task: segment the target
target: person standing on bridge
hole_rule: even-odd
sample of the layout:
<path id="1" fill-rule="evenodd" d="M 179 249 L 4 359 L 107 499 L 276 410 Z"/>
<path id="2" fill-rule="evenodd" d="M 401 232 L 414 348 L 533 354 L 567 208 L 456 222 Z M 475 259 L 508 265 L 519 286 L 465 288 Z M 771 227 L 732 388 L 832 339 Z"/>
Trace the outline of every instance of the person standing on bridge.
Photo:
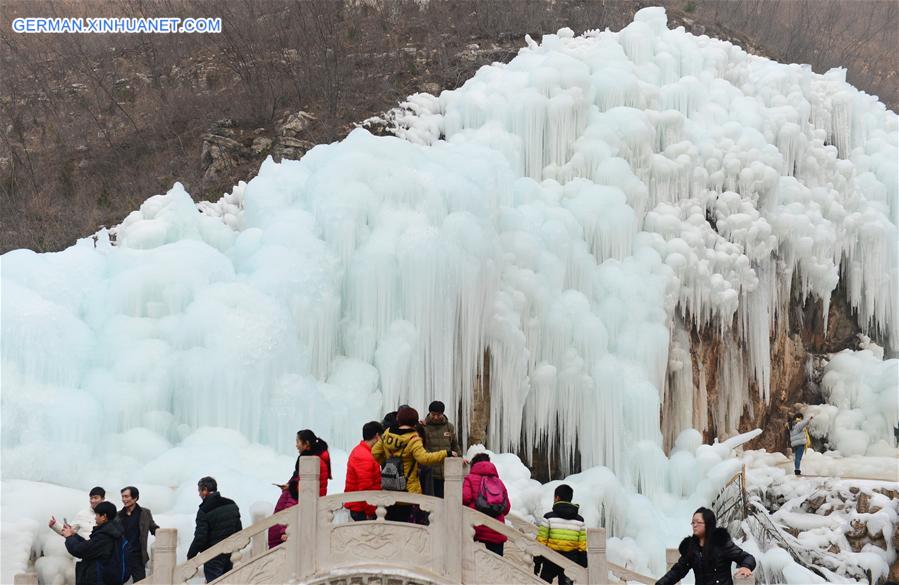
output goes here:
<path id="1" fill-rule="evenodd" d="M 807 427 L 814 417 L 810 415 L 808 419 L 803 420 L 803 416 L 800 412 L 793 415 L 789 430 L 791 447 L 794 455 L 794 470 L 796 477 L 801 475 L 800 467 L 802 458 L 805 451 L 811 444 L 810 436 L 806 427 Z"/>
<path id="2" fill-rule="evenodd" d="M 479 453 L 471 459 L 471 471 L 464 479 L 462 484 L 463 500 L 464 505 L 493 517 L 500 523 L 504 523 L 506 514 L 510 511 L 511 506 L 506 487 L 499 477 L 495 465 L 491 462 L 488 453 Z M 503 551 L 507 537 L 496 531 L 484 525 L 477 525 L 475 529 L 474 541 L 484 543 L 486 548 L 502 557 Z"/>
<path id="3" fill-rule="evenodd" d="M 574 493 L 572 487 L 566 484 L 561 484 L 555 488 L 553 509 L 541 519 L 537 534 L 537 541 L 560 554 L 585 567 L 587 566 L 586 529 L 585 521 L 578 513 L 578 505 L 572 503 Z M 571 579 L 566 576 L 562 567 L 541 556 L 535 558 L 535 571 L 545 581 L 551 583 L 558 575 L 559 585 L 570 585 Z"/>
<path id="4" fill-rule="evenodd" d="M 734 585 L 731 573 L 731 564 L 736 563 L 739 567 L 735 575 L 739 578 L 750 577 L 756 565 L 754 557 L 737 546 L 732 540 L 726 528 L 716 527 L 716 517 L 712 510 L 702 507 L 694 513 L 691 523 L 693 535 L 684 539 L 679 546 L 680 558 L 675 564 L 662 578 L 657 581 L 655 585 L 674 585 L 680 581 L 692 570 L 696 585 Z"/>
<path id="5" fill-rule="evenodd" d="M 380 440 L 383 429 L 381 423 L 372 420 L 364 425 L 362 431 L 363 439 L 351 452 L 348 459 L 344 493 L 359 491 L 377 491 L 381 489 L 381 467 L 372 455 L 372 448 Z M 361 501 L 359 502 L 349 502 L 345 505 L 354 521 L 374 520 L 376 516 L 376 507 Z"/>
<path id="6" fill-rule="evenodd" d="M 401 462 L 401 478 L 403 485 L 399 490 L 417 494 L 422 493 L 417 470 L 424 465 L 440 465 L 447 456 L 456 456 L 450 450 L 428 453 L 422 444 L 422 440 L 415 428 L 419 421 L 418 411 L 410 407 L 403 407 L 398 410 L 395 424 L 383 432 L 380 439 L 372 448 L 372 456 L 386 469 L 390 460 Z M 388 507 L 387 512 L 387 520 L 407 522 L 416 521 L 416 507 L 409 504 L 399 503 Z M 382 471 L 382 489 L 396 489 L 386 486 L 384 471 Z"/>
<path id="7" fill-rule="evenodd" d="M 433 401 L 429 406 L 429 412 L 424 423 L 425 440 L 424 438 L 425 449 L 430 452 L 446 451 L 459 452 L 460 450 L 454 426 L 450 423 L 445 415 L 445 404 L 440 401 Z M 430 490 L 425 490 L 424 493 L 442 498 L 444 497 L 444 478 L 442 466 L 436 466 L 423 469 L 427 471 Z"/>
<path id="8" fill-rule="evenodd" d="M 217 481 L 213 478 L 208 476 L 201 478 L 198 482 L 198 493 L 202 501 L 197 512 L 196 519 L 195 535 L 187 554 L 187 558 L 191 559 L 230 536 L 242 530 L 242 526 L 239 508 L 233 500 L 221 496 L 217 489 Z M 223 553 L 211 559 L 204 564 L 204 573 L 207 584 L 233 569 L 229 554 Z"/>
<path id="9" fill-rule="evenodd" d="M 61 535 L 65 538 L 65 547 L 70 554 L 81 560 L 76 563 L 75 585 L 103 585 L 108 582 L 121 584 L 128 579 L 127 566 L 127 559 L 120 556 L 124 553 L 123 526 L 116 520 L 117 514 L 115 504 L 104 501 L 97 504 L 95 508 L 95 525 L 88 540 L 77 534 L 73 526 L 67 524 L 63 526 Z"/>
<path id="10" fill-rule="evenodd" d="M 81 511 L 75 516 L 74 521 L 71 525 L 77 533 L 81 534 L 83 537 L 88 538 L 95 524 L 95 509 L 98 504 L 104 501 L 106 493 L 104 488 L 98 486 L 91 489 L 89 493 L 89 510 L 85 510 Z M 59 523 L 55 517 L 51 516 L 48 526 L 56 533 L 62 535 L 62 530 L 65 523 Z"/>
<path id="11" fill-rule="evenodd" d="M 328 480 L 332 478 L 331 473 L 331 464 L 327 443 L 308 429 L 299 430 L 296 437 L 296 447 L 299 453 L 297 457 L 293 474 L 287 484 L 274 484 L 283 491 L 274 509 L 275 513 L 297 504 L 299 495 L 299 470 L 300 456 L 318 456 L 320 460 L 319 493 L 321 497 L 327 495 Z M 274 548 L 287 539 L 286 525 L 275 525 L 269 529 L 268 540 L 269 548 Z"/>
<path id="12" fill-rule="evenodd" d="M 150 509 L 142 507 L 137 503 L 139 498 L 139 490 L 134 486 L 127 486 L 120 491 L 123 506 L 117 517 L 128 543 L 128 568 L 135 584 L 146 577 L 146 565 L 149 561 L 148 542 L 149 534 L 155 535 L 159 526 L 155 523 Z"/>

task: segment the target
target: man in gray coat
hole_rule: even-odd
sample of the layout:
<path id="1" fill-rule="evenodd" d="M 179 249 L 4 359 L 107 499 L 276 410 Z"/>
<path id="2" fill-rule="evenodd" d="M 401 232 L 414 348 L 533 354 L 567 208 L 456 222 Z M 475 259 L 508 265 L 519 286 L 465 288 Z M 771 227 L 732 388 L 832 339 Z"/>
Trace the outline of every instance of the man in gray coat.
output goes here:
<path id="1" fill-rule="evenodd" d="M 445 404 L 440 401 L 433 401 L 429 406 L 429 413 L 424 422 L 425 442 L 424 446 L 428 452 L 449 451 L 458 453 L 460 450 L 454 427 L 445 416 Z M 423 493 L 442 498 L 444 494 L 444 478 L 442 464 L 426 468 L 430 476 L 426 481 L 432 490 L 424 490 Z"/>
<path id="2" fill-rule="evenodd" d="M 802 457 L 806 448 L 807 438 L 806 428 L 813 418 L 811 415 L 808 419 L 803 420 L 803 415 L 800 413 L 795 413 L 791 419 L 790 430 L 790 442 L 794 455 L 794 467 L 796 476 L 801 476 L 800 466 Z"/>
<path id="3" fill-rule="evenodd" d="M 155 534 L 158 526 L 153 519 L 150 509 L 139 506 L 137 502 L 139 498 L 139 490 L 133 486 L 127 486 L 121 490 L 121 495 L 123 507 L 118 514 L 118 519 L 128 543 L 128 563 L 129 569 L 135 584 L 146 577 L 146 565 L 149 560 L 148 545 L 148 534 Z"/>

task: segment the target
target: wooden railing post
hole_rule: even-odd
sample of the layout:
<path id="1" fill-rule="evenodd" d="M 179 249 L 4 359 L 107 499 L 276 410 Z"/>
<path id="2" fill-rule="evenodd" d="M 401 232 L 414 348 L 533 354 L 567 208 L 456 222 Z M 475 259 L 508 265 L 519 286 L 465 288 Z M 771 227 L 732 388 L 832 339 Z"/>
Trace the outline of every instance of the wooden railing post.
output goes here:
<path id="1" fill-rule="evenodd" d="M 20 573 L 13 576 L 13 585 L 38 585 L 38 578 L 36 572 L 28 572 L 24 573 Z"/>
<path id="2" fill-rule="evenodd" d="M 462 583 L 464 539 L 465 535 L 463 519 L 462 488 L 463 472 L 462 459 L 457 457 L 451 457 L 444 460 L 444 503 L 443 522 L 445 523 L 444 542 L 433 544 L 443 546 L 444 560 L 444 574 L 448 581 L 454 583 Z M 435 567 L 439 575 L 441 567 Z"/>
<path id="3" fill-rule="evenodd" d="M 609 582 L 608 569 L 608 565 L 606 555 L 606 532 L 605 528 L 591 528 L 587 530 L 587 581 L 592 585 L 604 584 Z"/>
<path id="4" fill-rule="evenodd" d="M 251 543 L 250 559 L 254 558 L 264 553 L 268 548 L 267 537 L 268 531 L 266 530 L 252 536 Z M 260 510 L 255 510 L 252 515 L 251 521 L 253 525 L 265 519 L 266 514 Z"/>
<path id="5" fill-rule="evenodd" d="M 177 562 L 177 529 L 171 528 L 159 528 L 156 532 L 154 545 L 152 551 L 152 563 L 153 571 L 147 578 L 148 583 L 160 585 L 171 585 L 174 581 L 174 573 Z"/>
<path id="6" fill-rule="evenodd" d="M 747 492 L 747 487 L 746 465 L 745 462 L 742 466 L 741 475 L 741 486 L 742 514 L 742 519 L 744 520 L 748 517 Z"/>
<path id="7" fill-rule="evenodd" d="M 302 456 L 300 460 L 299 479 L 299 499 L 293 521 L 289 527 L 291 532 L 288 539 L 289 555 L 295 551 L 297 564 L 296 568 L 298 580 L 303 581 L 314 575 L 317 571 L 318 515 L 320 460 L 317 456 Z M 322 538 L 329 538 L 329 535 L 323 535 Z"/>

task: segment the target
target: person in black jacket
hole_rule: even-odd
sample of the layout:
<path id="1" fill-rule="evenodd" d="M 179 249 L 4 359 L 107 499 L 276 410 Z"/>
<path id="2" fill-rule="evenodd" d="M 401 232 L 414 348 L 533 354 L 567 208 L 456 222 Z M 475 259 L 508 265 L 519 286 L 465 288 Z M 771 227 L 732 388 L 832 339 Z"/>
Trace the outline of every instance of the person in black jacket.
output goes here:
<path id="1" fill-rule="evenodd" d="M 88 540 L 77 534 L 72 526 L 65 525 L 62 530 L 67 551 L 74 557 L 81 559 L 76 565 L 76 585 L 103 585 L 103 564 L 111 561 L 116 551 L 116 545 L 123 536 L 122 528 L 119 523 L 114 521 L 117 513 L 115 505 L 109 502 L 100 502 L 94 509 L 96 523 Z"/>
<path id="2" fill-rule="evenodd" d="M 135 584 L 146 577 L 146 566 L 150 559 L 148 546 L 149 534 L 155 535 L 159 527 L 155 522 L 150 509 L 142 507 L 137 503 L 140 496 L 138 488 L 134 486 L 127 486 L 120 491 L 123 507 L 119 512 L 118 519 L 125 537 L 128 541 L 128 571 Z"/>
<path id="3" fill-rule="evenodd" d="M 715 515 L 711 510 L 701 507 L 694 513 L 692 523 L 693 536 L 685 538 L 679 546 L 680 559 L 662 578 L 657 581 L 656 585 L 674 585 L 686 576 L 692 568 L 696 585 L 734 585 L 731 573 L 731 564 L 736 563 L 740 567 L 736 573 L 736 577 L 750 577 L 756 565 L 754 557 L 741 549 L 733 542 L 726 528 L 717 527 Z"/>
<path id="4" fill-rule="evenodd" d="M 242 526 L 239 509 L 236 503 L 230 499 L 222 497 L 217 490 L 217 483 L 215 479 L 207 476 L 198 481 L 198 492 L 203 501 L 199 506 L 196 518 L 195 535 L 187 554 L 188 559 L 192 558 L 230 536 L 242 530 Z M 206 562 L 204 566 L 204 572 L 207 584 L 233 569 L 229 554 L 223 553 Z"/>

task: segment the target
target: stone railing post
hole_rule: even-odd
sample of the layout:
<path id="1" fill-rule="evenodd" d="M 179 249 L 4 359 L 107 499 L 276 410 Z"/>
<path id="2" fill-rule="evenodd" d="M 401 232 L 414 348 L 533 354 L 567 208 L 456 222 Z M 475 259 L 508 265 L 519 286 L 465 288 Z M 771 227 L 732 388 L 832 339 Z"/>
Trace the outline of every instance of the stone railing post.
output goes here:
<path id="1" fill-rule="evenodd" d="M 267 537 L 268 531 L 265 530 L 251 537 L 251 544 L 250 559 L 254 558 L 264 553 L 268 548 Z M 265 519 L 266 515 L 264 512 L 257 510 L 252 515 L 251 521 L 254 525 Z"/>
<path id="2" fill-rule="evenodd" d="M 587 530 L 587 572 L 588 582 L 592 585 L 609 583 L 608 570 L 608 565 L 606 555 L 606 532 L 605 528 L 591 528 Z"/>
<path id="3" fill-rule="evenodd" d="M 666 571 L 671 569 L 674 565 L 678 561 L 680 557 L 680 552 L 676 549 L 666 549 Z"/>
<path id="4" fill-rule="evenodd" d="M 462 583 L 463 557 L 465 532 L 463 526 L 462 486 L 463 474 L 462 459 L 457 457 L 449 457 L 444 460 L 444 507 L 443 520 L 445 524 L 444 543 L 433 543 L 438 546 L 443 545 L 444 561 L 443 572 L 440 567 L 435 567 L 437 574 L 443 573 L 448 581 L 454 583 Z"/>
<path id="5" fill-rule="evenodd" d="M 146 582 L 159 585 L 171 585 L 174 581 L 174 573 L 177 562 L 176 556 L 177 552 L 177 529 L 169 528 L 161 528 L 156 530 L 155 540 L 152 553 L 152 561 L 153 571 L 148 577 Z"/>
<path id="6" fill-rule="evenodd" d="M 300 458 L 299 480 L 299 499 L 288 540 L 289 554 L 295 552 L 297 563 L 297 575 L 300 581 L 306 580 L 318 571 L 317 552 L 319 539 L 317 522 L 318 518 L 318 512 L 320 460 L 317 456 L 305 456 Z M 321 538 L 329 538 L 329 535 L 322 535 Z"/>
<path id="7" fill-rule="evenodd" d="M 38 578 L 36 572 L 28 572 L 24 573 L 20 573 L 13 576 L 13 585 L 38 585 Z"/>

